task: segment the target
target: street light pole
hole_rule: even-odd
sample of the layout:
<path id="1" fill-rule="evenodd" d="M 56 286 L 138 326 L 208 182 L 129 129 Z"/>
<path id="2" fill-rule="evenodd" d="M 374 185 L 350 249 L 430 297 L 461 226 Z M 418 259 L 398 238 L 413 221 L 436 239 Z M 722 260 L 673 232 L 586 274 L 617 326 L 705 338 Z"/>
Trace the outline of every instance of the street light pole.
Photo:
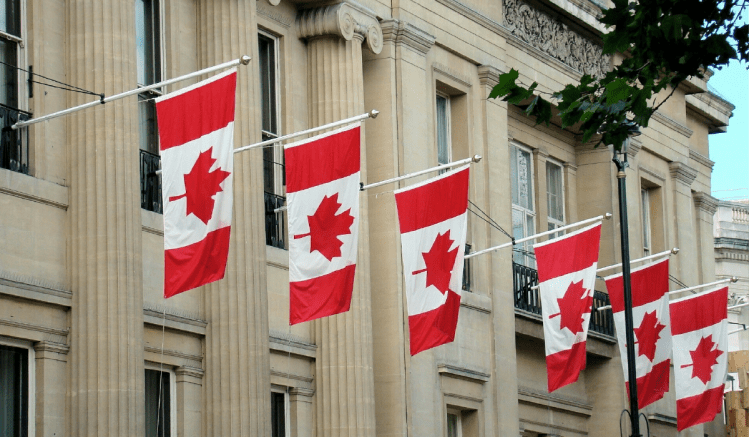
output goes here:
<path id="1" fill-rule="evenodd" d="M 622 261 L 622 274 L 625 311 L 626 349 L 627 356 L 630 408 L 630 417 L 632 428 L 632 437 L 641 437 L 639 423 L 639 414 L 637 388 L 636 358 L 634 344 L 631 285 L 630 276 L 630 263 L 627 206 L 626 187 L 626 177 L 625 170 L 628 166 L 626 149 L 630 140 L 628 137 L 618 152 L 614 147 L 612 161 L 616 164 L 617 170 L 620 222 Z M 639 130 L 635 124 L 630 129 L 630 136 L 636 136 L 640 134 Z"/>

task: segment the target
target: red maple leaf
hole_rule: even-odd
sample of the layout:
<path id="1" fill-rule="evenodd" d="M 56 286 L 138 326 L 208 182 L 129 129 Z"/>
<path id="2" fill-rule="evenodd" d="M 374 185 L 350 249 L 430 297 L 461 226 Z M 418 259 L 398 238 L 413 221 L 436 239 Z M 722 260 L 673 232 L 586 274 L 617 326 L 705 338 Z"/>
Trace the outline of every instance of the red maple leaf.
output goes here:
<path id="1" fill-rule="evenodd" d="M 582 280 L 578 282 L 570 284 L 563 298 L 557 299 L 560 308 L 560 312 L 549 316 L 550 319 L 561 315 L 560 329 L 568 328 L 575 335 L 583 331 L 584 315 L 590 312 L 593 299 L 588 290 L 582 286 Z"/>
<path id="2" fill-rule="evenodd" d="M 199 219 L 207 225 L 212 216 L 215 203 L 214 197 L 216 193 L 224 191 L 220 185 L 231 173 L 223 170 L 219 168 L 211 172 L 210 169 L 216 161 L 212 156 L 212 147 L 200 154 L 189 173 L 184 175 L 185 193 L 181 195 L 170 197 L 168 201 L 174 201 L 187 197 L 186 215 L 193 214 Z"/>
<path id="3" fill-rule="evenodd" d="M 692 359 L 692 364 L 682 365 L 681 368 L 692 366 L 692 378 L 699 378 L 705 385 L 711 380 L 712 366 L 718 364 L 717 357 L 721 356 L 724 352 L 717 348 L 717 343 L 712 342 L 712 334 L 702 338 L 695 350 L 690 352 Z"/>
<path id="4" fill-rule="evenodd" d="M 324 197 L 314 214 L 308 217 L 308 221 L 310 232 L 305 234 L 294 235 L 294 239 L 298 239 L 311 236 L 310 253 L 316 250 L 331 262 L 333 258 L 341 256 L 341 247 L 344 243 L 337 237 L 341 235 L 351 234 L 350 228 L 354 221 L 354 217 L 350 214 L 351 208 L 337 215 L 336 214 L 341 205 L 338 201 L 338 193 Z"/>
<path id="5" fill-rule="evenodd" d="M 634 333 L 637 339 L 636 344 L 638 344 L 638 355 L 640 356 L 645 355 L 651 362 L 655 359 L 656 345 L 657 342 L 660 338 L 660 333 L 666 326 L 660 323 L 654 310 L 653 312 L 646 313 L 639 327 L 634 329 Z"/>
<path id="6" fill-rule="evenodd" d="M 434 285 L 443 295 L 448 291 L 456 256 L 458 255 L 459 246 L 452 250 L 450 248 L 454 242 L 450 237 L 450 229 L 445 234 L 438 234 L 429 251 L 422 253 L 426 267 L 425 269 L 415 271 L 411 274 L 416 275 L 425 272 L 427 273 L 426 286 Z"/>

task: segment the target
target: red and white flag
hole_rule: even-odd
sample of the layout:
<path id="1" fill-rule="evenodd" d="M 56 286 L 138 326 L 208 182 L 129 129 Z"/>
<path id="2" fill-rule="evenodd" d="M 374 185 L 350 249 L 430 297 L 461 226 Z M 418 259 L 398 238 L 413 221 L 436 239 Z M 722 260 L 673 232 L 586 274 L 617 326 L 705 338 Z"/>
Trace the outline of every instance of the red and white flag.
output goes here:
<path id="1" fill-rule="evenodd" d="M 421 183 L 395 191 L 395 195 L 401 235 L 402 255 L 409 321 L 410 343 L 410 352 L 412 356 L 422 351 L 454 341 L 461 296 L 464 251 L 466 238 L 469 177 L 469 165 Z"/>
<path id="2" fill-rule="evenodd" d="M 235 105 L 236 69 L 232 69 L 197 84 L 156 99 L 162 167 L 162 184 L 165 256 L 164 279 L 164 296 L 168 297 L 223 278 L 228 256 L 232 207 L 233 139 Z"/>
<path id="3" fill-rule="evenodd" d="M 360 167 L 360 122 L 346 127 L 285 146 L 287 196 L 289 235 L 290 324 L 295 324 L 348 311 L 351 303 L 357 258 L 358 242 Z"/>
<path id="4" fill-rule="evenodd" d="M 662 398 L 669 387 L 669 381 L 672 345 L 669 310 L 669 260 L 666 258 L 658 262 L 640 267 L 631 271 L 631 286 L 633 323 L 635 340 L 635 346 L 638 405 L 642 408 Z M 625 319 L 622 273 L 605 278 L 612 308 L 627 390 L 629 390 Z"/>
<path id="5" fill-rule="evenodd" d="M 678 432 L 701 423 L 709 422 L 722 410 L 724 387 L 727 369 L 728 351 L 727 326 L 727 310 L 728 288 L 724 287 L 670 302 L 671 331 L 673 338 L 673 350 Z"/>
<path id="6" fill-rule="evenodd" d="M 538 269 L 546 352 L 548 391 L 550 392 L 576 381 L 586 364 L 586 341 L 593 299 L 599 248 L 601 222 L 558 238 L 534 245 Z"/>

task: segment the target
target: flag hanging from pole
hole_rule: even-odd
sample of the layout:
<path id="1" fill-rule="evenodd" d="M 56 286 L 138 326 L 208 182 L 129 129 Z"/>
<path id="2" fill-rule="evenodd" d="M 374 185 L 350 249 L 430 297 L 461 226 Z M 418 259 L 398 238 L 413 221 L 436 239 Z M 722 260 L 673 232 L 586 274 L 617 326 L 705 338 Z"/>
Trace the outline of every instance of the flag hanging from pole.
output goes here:
<path id="1" fill-rule="evenodd" d="M 534 245 L 534 249 L 538 266 L 539 286 L 541 297 L 547 368 L 548 390 L 550 392 L 576 381 L 586 364 L 586 342 L 593 299 L 600 240 L 601 222 L 561 237 Z"/>
<path id="2" fill-rule="evenodd" d="M 360 170 L 360 122 L 346 127 L 285 146 L 287 195 L 289 236 L 290 324 L 295 324 L 348 311 L 351 303 L 357 259 L 358 241 Z"/>
<path id="3" fill-rule="evenodd" d="M 236 67 L 205 81 L 156 99 L 161 154 L 165 257 L 164 276 L 164 298 L 223 278 L 228 256 L 232 210 L 233 134 L 235 107 Z"/>
<path id="4" fill-rule="evenodd" d="M 412 356 L 422 351 L 453 341 L 455 336 L 461 297 L 464 249 L 466 240 L 469 175 L 469 165 L 418 184 L 394 192 L 395 196 L 401 234 L 402 254 L 409 320 L 410 352 Z"/>
<path id="5" fill-rule="evenodd" d="M 724 287 L 676 300 L 670 302 L 671 331 L 673 338 L 673 350 L 678 432 L 701 423 L 709 422 L 722 410 L 724 387 L 727 369 L 728 350 L 727 327 L 727 309 L 728 287 Z"/>
<path id="6" fill-rule="evenodd" d="M 672 345 L 670 326 L 669 299 L 668 295 L 669 285 L 669 261 L 667 257 L 660 261 L 631 270 L 631 283 L 632 309 L 635 346 L 638 405 L 642 408 L 662 398 L 669 386 Z M 622 272 L 605 278 L 607 289 L 610 297 L 627 390 L 629 391 L 627 351 Z"/>

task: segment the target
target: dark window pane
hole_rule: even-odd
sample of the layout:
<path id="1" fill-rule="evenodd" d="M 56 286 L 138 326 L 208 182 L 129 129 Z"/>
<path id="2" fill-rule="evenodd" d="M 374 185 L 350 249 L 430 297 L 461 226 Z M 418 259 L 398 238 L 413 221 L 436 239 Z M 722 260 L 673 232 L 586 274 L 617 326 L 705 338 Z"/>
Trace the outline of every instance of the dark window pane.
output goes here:
<path id="1" fill-rule="evenodd" d="M 162 372 L 155 370 L 145 370 L 145 419 L 146 437 L 170 437 L 170 388 L 169 380 L 170 374 L 167 372 Z"/>
<path id="2" fill-rule="evenodd" d="M 140 149 L 146 151 L 155 155 L 159 155 L 159 147 L 158 128 L 155 103 L 154 99 L 157 95 L 146 92 L 139 95 L 138 103 L 139 119 Z"/>
<path id="3" fill-rule="evenodd" d="M 262 119 L 262 130 L 272 134 L 278 134 L 277 118 L 276 61 L 276 57 L 275 40 L 261 34 L 258 37 L 258 52 L 260 75 L 261 105 Z"/>
<path id="4" fill-rule="evenodd" d="M 271 395 L 272 437 L 286 437 L 285 424 L 285 398 L 283 393 L 272 392 Z"/>
<path id="5" fill-rule="evenodd" d="M 0 61 L 4 63 L 0 65 L 0 103 L 13 108 L 18 108 L 17 95 L 17 82 L 18 74 L 16 68 L 3 64 L 17 65 L 17 58 L 16 53 L 17 47 L 17 43 L 2 39 L 0 39 Z"/>
<path id="6" fill-rule="evenodd" d="M 160 58 L 160 34 L 158 1 L 154 0 L 136 0 L 136 18 L 135 22 L 136 44 L 137 76 L 137 81 L 139 85 L 149 85 L 161 81 L 160 69 L 161 71 Z"/>
<path id="7" fill-rule="evenodd" d="M 21 36 L 20 19 L 20 0 L 0 0 L 0 31 L 20 37 Z"/>
<path id="8" fill-rule="evenodd" d="M 0 346 L 0 435 L 10 437 L 28 436 L 28 351 L 24 349 L 5 346 Z"/>

